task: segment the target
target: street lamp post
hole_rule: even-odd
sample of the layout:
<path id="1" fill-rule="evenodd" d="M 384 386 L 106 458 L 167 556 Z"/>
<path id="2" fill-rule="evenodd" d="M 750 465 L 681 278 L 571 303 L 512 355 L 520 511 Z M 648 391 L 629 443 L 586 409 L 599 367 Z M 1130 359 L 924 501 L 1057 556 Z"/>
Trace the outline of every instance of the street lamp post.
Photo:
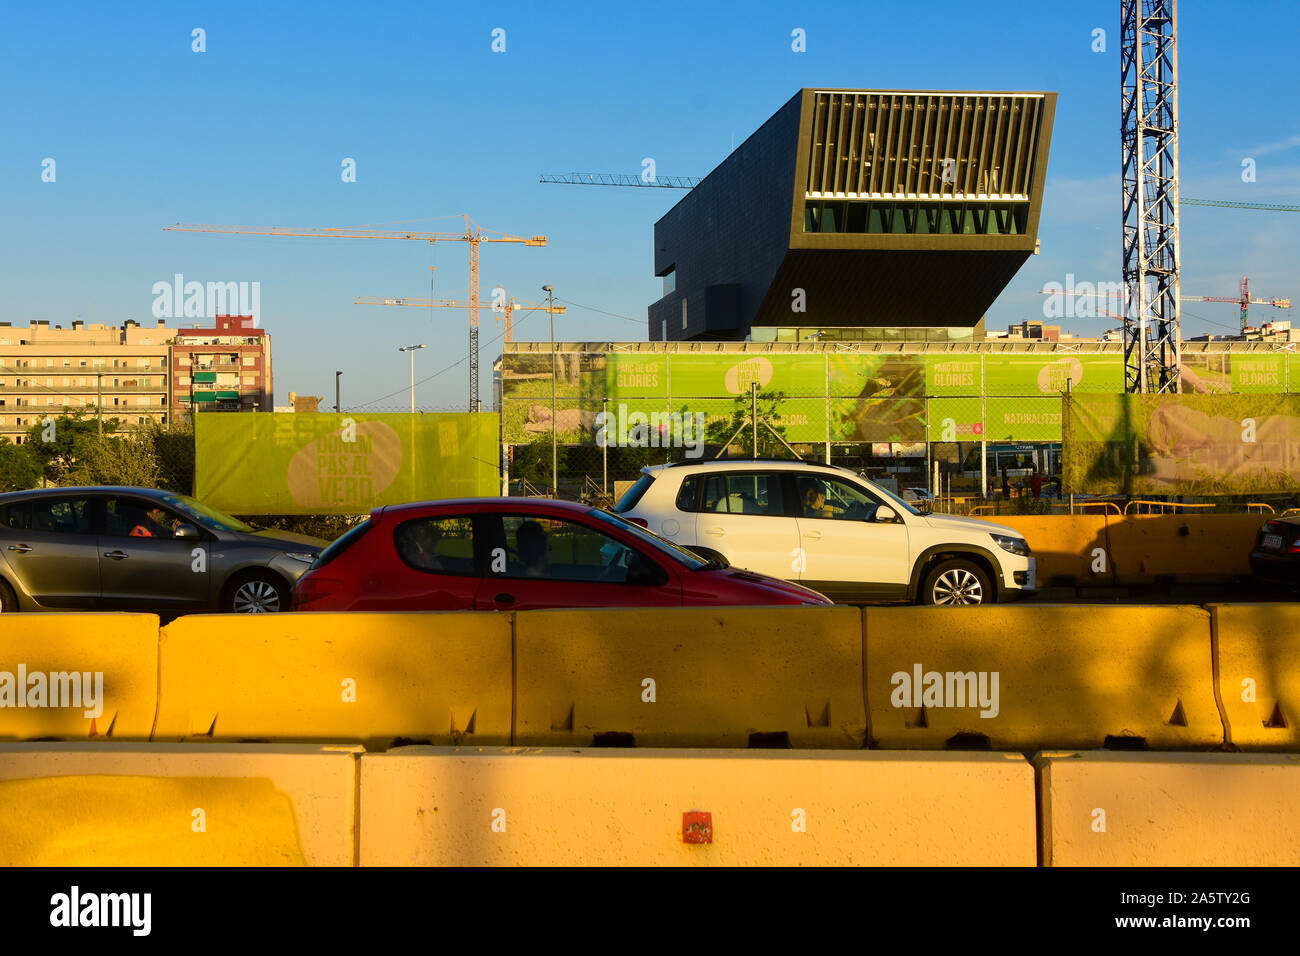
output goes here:
<path id="1" fill-rule="evenodd" d="M 552 497 L 558 497 L 558 471 L 556 382 L 557 370 L 555 344 L 553 300 L 553 288 L 550 284 L 542 286 L 542 290 L 548 293 L 548 312 L 550 324 L 552 379 Z"/>
<path id="2" fill-rule="evenodd" d="M 415 395 L 414 388 L 415 384 L 414 375 L 414 351 L 425 348 L 425 344 L 417 344 L 404 347 L 399 347 L 398 352 L 408 352 L 410 356 L 410 406 L 411 414 L 414 415 L 415 411 Z"/>
<path id="3" fill-rule="evenodd" d="M 341 389 L 340 384 L 342 371 L 336 371 L 336 400 L 335 409 L 336 413 L 341 412 Z"/>

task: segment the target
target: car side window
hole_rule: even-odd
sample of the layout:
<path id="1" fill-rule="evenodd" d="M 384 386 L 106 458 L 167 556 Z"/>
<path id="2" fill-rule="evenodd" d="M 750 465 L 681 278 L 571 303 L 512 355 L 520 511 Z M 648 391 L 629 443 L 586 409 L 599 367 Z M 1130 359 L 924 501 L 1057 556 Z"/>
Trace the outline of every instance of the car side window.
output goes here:
<path id="1" fill-rule="evenodd" d="M 490 574 L 497 577 L 628 585 L 630 570 L 634 580 L 648 575 L 666 581 L 666 575 L 659 566 L 635 549 L 597 530 L 576 522 L 533 515 L 503 515 L 502 520 L 505 546 L 504 571 L 496 571 L 495 556 Z"/>
<path id="2" fill-rule="evenodd" d="M 800 506 L 799 513 L 802 517 L 859 521 L 872 521 L 881 502 L 858 486 L 836 478 L 817 475 L 800 475 L 796 482 Z"/>
<path id="3" fill-rule="evenodd" d="M 710 476 L 706 480 L 703 510 L 711 512 L 784 517 L 785 514 L 780 473 L 727 473 Z"/>
<path id="4" fill-rule="evenodd" d="M 676 506 L 679 511 L 688 512 L 696 512 L 700 510 L 698 504 L 700 487 L 702 480 L 700 476 L 689 476 L 684 479 L 677 495 Z"/>
<path id="5" fill-rule="evenodd" d="M 475 571 L 472 520 L 466 515 L 417 519 L 401 523 L 394 531 L 394 546 L 401 560 L 410 567 L 422 572 L 464 576 L 473 576 Z"/>
<path id="6" fill-rule="evenodd" d="M 26 530 L 71 534 L 93 534 L 90 499 L 84 497 L 38 499 L 31 502 Z"/>
<path id="7" fill-rule="evenodd" d="M 184 521 L 179 516 L 155 503 L 136 498 L 115 497 L 105 500 L 105 532 L 106 536 L 130 537 L 174 538 L 176 529 Z"/>
<path id="8" fill-rule="evenodd" d="M 16 530 L 26 529 L 30 527 L 30 505 L 24 502 L 6 506 L 0 507 L 0 528 L 6 528 Z"/>

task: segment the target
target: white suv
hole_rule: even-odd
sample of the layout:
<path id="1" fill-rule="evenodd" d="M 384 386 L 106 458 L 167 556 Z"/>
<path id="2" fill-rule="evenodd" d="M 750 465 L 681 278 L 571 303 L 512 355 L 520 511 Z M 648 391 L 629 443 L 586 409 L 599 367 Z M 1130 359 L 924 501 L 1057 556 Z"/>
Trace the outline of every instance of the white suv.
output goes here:
<path id="1" fill-rule="evenodd" d="M 978 604 L 1010 600 L 1035 589 L 1035 561 L 1024 538 L 1014 529 L 977 519 L 924 513 L 848 469 L 809 462 L 714 460 L 645 467 L 640 478 L 615 506 L 614 511 L 705 557 L 797 582 L 841 602 L 905 601 L 932 604 Z"/>

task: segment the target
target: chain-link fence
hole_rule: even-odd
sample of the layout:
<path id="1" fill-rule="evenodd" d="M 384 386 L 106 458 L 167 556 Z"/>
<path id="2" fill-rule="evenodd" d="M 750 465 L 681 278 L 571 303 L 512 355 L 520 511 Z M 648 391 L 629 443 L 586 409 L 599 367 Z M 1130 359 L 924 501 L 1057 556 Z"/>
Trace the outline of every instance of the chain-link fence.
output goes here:
<path id="1" fill-rule="evenodd" d="M 158 488 L 188 494 L 193 492 L 195 468 L 193 429 L 188 423 L 129 425 L 114 417 L 100 417 L 81 411 L 71 411 L 37 420 L 17 442 L 0 438 L 0 492 L 52 486 L 117 485 Z"/>
<path id="2" fill-rule="evenodd" d="M 850 468 L 897 492 L 948 499 L 1012 500 L 1060 495 L 1061 399 L 1059 395 L 835 395 L 798 395 L 754 388 L 749 395 L 703 396 L 661 401 L 609 401 L 556 396 L 555 408 L 533 396 L 503 401 L 506 466 L 511 494 L 557 494 L 570 498 L 615 497 L 646 465 L 719 458 L 776 458 L 814 460 Z"/>

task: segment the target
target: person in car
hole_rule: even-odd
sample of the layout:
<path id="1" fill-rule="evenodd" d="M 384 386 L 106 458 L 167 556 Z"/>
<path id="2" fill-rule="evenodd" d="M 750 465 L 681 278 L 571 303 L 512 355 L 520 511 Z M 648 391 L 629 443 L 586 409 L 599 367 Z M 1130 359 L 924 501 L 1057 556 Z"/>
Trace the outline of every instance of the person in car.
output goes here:
<path id="1" fill-rule="evenodd" d="M 834 517 L 836 513 L 835 509 L 827 504 L 825 488 L 822 482 L 811 478 L 801 479 L 801 491 L 803 503 L 803 512 L 805 517 Z"/>
<path id="2" fill-rule="evenodd" d="M 436 551 L 441 537 L 441 530 L 437 525 L 430 522 L 417 522 L 411 526 L 407 536 L 408 540 L 408 554 L 410 561 L 422 570 L 435 571 L 444 570 L 441 560 Z"/>
<path id="3" fill-rule="evenodd" d="M 538 522 L 530 520 L 522 523 L 516 532 L 516 540 L 519 556 L 524 565 L 524 576 L 529 577 L 544 577 L 549 569 L 546 532 Z"/>
<path id="4" fill-rule="evenodd" d="M 129 531 L 129 536 L 146 537 L 173 537 L 180 520 L 167 515 L 161 508 L 153 507 L 148 510 L 142 520 Z"/>

